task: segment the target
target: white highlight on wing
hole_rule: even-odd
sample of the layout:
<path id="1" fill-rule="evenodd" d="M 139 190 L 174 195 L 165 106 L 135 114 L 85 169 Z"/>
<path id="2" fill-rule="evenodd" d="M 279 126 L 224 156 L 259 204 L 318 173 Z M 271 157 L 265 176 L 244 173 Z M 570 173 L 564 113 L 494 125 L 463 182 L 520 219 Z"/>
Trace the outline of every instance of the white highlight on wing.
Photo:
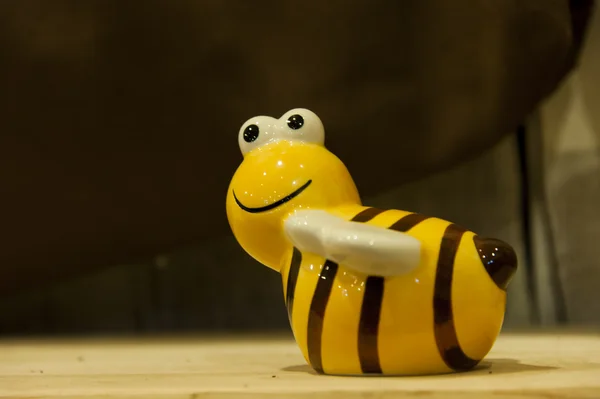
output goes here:
<path id="1" fill-rule="evenodd" d="M 421 256 L 421 244 L 419 240 L 407 234 L 380 227 L 357 222 L 348 221 L 322 210 L 298 210 L 284 221 L 284 229 L 288 237 L 295 247 L 304 252 L 309 252 L 323 257 L 365 274 L 386 277 L 406 274 L 413 270 L 419 265 Z"/>

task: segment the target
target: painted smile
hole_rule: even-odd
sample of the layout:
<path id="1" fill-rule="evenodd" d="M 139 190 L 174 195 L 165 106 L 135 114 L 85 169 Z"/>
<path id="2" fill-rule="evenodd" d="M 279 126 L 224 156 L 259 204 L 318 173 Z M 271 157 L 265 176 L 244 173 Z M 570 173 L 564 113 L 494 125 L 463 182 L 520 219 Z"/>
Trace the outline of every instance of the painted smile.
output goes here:
<path id="1" fill-rule="evenodd" d="M 283 198 L 271 204 L 261 207 L 248 207 L 242 204 L 236 196 L 233 190 L 233 195 L 236 202 L 239 207 L 243 210 L 250 213 L 256 213 L 265 212 L 276 208 L 281 205 L 285 204 L 297 196 L 309 186 L 312 182 L 312 180 L 308 180 L 305 184 L 290 194 Z"/>

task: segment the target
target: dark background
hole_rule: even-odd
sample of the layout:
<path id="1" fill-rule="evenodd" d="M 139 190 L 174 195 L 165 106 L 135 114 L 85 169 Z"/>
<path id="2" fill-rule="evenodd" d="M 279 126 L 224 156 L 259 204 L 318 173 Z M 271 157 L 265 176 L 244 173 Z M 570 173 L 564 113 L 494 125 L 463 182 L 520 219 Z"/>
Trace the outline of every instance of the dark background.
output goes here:
<path id="1" fill-rule="evenodd" d="M 196 250 L 230 234 L 224 211 L 225 190 L 240 159 L 236 136 L 239 126 L 250 116 L 262 114 L 277 116 L 294 107 L 309 107 L 324 120 L 328 147 L 346 162 L 364 196 L 372 196 L 466 162 L 495 146 L 505 135 L 512 135 L 543 98 L 550 94 L 576 61 L 592 2 L 563 0 L 465 1 L 429 0 L 290 1 L 227 1 L 5 0 L 0 3 L 0 245 L 0 293 L 8 310 L 25 301 L 44 303 L 53 285 L 77 276 L 96 280 L 88 294 L 110 307 L 111 291 L 128 292 L 134 287 L 144 299 L 116 329 L 134 325 L 138 330 L 153 329 L 161 318 L 179 320 L 169 325 L 186 328 L 185 302 L 179 305 L 180 314 L 159 310 L 174 289 L 190 289 L 196 294 L 182 301 L 211 301 L 213 290 L 234 294 L 230 279 L 244 277 L 236 267 L 246 256 L 240 252 L 227 259 L 211 254 L 219 268 L 201 278 L 191 272 L 206 261 Z M 75 313 L 61 321 L 43 309 L 10 331 L 55 331 L 86 314 L 75 305 L 87 289 L 79 289 L 57 300 Z M 176 274 L 145 274 L 140 264 L 156 266 L 155 256 L 181 250 L 176 259 L 185 266 Z M 95 270 L 120 265 L 132 273 L 127 286 L 117 287 L 110 277 L 98 284 Z M 283 325 L 284 313 L 280 319 L 238 314 L 225 327 Z M 264 270 L 252 274 L 250 286 L 277 286 L 277 277 Z M 271 302 L 271 297 L 258 295 L 247 300 Z M 217 315 L 202 327 L 219 324 Z M 106 326 L 99 315 L 96 327 Z"/>

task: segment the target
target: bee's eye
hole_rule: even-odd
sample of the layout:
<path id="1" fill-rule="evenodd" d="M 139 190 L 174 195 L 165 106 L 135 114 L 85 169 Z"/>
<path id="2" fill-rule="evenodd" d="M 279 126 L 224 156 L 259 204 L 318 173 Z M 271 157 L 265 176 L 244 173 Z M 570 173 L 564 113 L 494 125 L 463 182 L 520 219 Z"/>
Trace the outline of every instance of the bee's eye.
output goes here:
<path id="1" fill-rule="evenodd" d="M 238 132 L 238 144 L 243 155 L 244 155 L 253 149 L 261 146 L 270 141 L 279 137 L 281 128 L 279 126 L 279 121 L 271 117 L 265 116 L 255 116 L 244 123 Z"/>
<path id="2" fill-rule="evenodd" d="M 297 130 L 301 128 L 304 124 L 304 119 L 301 115 L 297 114 L 294 114 L 287 119 L 287 126 L 293 130 Z"/>
<path id="3" fill-rule="evenodd" d="M 256 124 L 251 124 L 246 127 L 243 133 L 243 139 L 248 143 L 254 142 L 258 137 L 259 135 L 259 128 Z"/>
<path id="4" fill-rule="evenodd" d="M 238 132 L 238 143 L 241 151 L 244 156 L 251 151 L 275 140 L 288 140 L 299 141 L 321 145 L 324 145 L 324 127 L 318 116 L 308 109 L 300 108 L 296 108 L 289 111 L 278 119 L 266 116 L 256 116 L 246 121 L 240 128 Z"/>
<path id="5" fill-rule="evenodd" d="M 294 140 L 321 145 L 324 145 L 324 128 L 322 123 L 318 116 L 313 112 L 304 108 L 295 108 L 285 113 L 279 120 L 284 130 L 287 131 L 286 135 L 290 140 Z"/>

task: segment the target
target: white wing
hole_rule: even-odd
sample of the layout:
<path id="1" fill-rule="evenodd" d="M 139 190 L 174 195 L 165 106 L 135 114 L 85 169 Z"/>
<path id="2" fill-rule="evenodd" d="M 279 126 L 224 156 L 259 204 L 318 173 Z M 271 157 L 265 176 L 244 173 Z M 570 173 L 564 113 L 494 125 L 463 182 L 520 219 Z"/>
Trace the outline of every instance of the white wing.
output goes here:
<path id="1" fill-rule="evenodd" d="M 348 221 L 321 210 L 300 210 L 286 219 L 284 225 L 285 232 L 290 240 L 299 250 L 315 254 L 365 274 L 381 276 L 392 276 L 404 274 L 413 270 L 419 265 L 421 256 L 421 244 L 419 240 L 407 234 L 400 232 L 357 222 Z"/>

